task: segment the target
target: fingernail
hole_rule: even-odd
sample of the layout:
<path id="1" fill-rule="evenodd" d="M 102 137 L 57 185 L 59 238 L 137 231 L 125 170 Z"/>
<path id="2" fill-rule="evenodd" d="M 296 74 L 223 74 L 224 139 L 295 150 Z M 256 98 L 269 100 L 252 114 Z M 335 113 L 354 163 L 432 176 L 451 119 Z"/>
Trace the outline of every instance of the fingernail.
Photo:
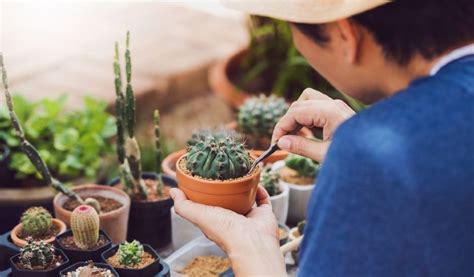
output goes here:
<path id="1" fill-rule="evenodd" d="M 279 148 L 283 150 L 289 150 L 291 146 L 291 143 L 289 139 L 284 137 L 283 137 L 279 139 L 278 144 Z"/>

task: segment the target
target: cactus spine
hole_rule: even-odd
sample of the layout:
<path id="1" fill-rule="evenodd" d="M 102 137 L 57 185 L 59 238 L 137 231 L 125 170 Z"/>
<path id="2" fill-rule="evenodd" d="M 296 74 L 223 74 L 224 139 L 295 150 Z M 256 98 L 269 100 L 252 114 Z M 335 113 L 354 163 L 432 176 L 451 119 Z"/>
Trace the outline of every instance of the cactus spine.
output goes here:
<path id="1" fill-rule="evenodd" d="M 63 184 L 52 176 L 46 164 L 39 154 L 37 150 L 25 137 L 25 135 L 18 118 L 14 110 L 14 107 L 11 95 L 10 96 L 7 74 L 4 64 L 3 59 L 3 55 L 4 54 L 0 53 L 0 66 L 2 69 L 2 79 L 4 90 L 5 95 L 10 117 L 18 138 L 20 139 L 22 152 L 23 151 L 35 167 L 40 173 L 42 177 L 46 184 L 52 187 L 56 190 L 63 193 L 69 197 L 78 201 L 84 203 L 81 197 L 76 193 L 68 188 Z"/>
<path id="2" fill-rule="evenodd" d="M 95 209 L 87 205 L 82 205 L 75 208 L 71 215 L 70 223 L 73 234 L 73 238 L 76 245 L 81 249 L 93 249 L 96 245 L 98 241 L 99 237 L 99 216 Z"/>
<path id="3" fill-rule="evenodd" d="M 23 231 L 29 236 L 34 238 L 38 238 L 47 233 L 52 225 L 52 216 L 47 210 L 42 207 L 31 207 L 25 211 L 22 215 L 21 219 L 22 227 Z"/>
<path id="4" fill-rule="evenodd" d="M 222 180 L 238 178 L 247 174 L 250 168 L 252 162 L 248 153 L 245 149 L 241 138 L 231 133 L 219 133 L 215 134 L 210 134 L 197 139 L 193 145 L 188 145 L 187 155 L 186 153 L 187 168 L 192 174 L 208 179 L 215 179 Z"/>
<path id="5" fill-rule="evenodd" d="M 277 172 L 273 172 L 270 165 L 266 166 L 265 166 L 261 173 L 260 178 L 260 184 L 265 188 L 269 195 L 270 196 L 272 196 L 277 195 L 281 193 L 281 191 L 279 187 L 279 182 L 280 176 Z"/>
<path id="6" fill-rule="evenodd" d="M 320 165 L 312 160 L 311 159 L 294 154 L 290 154 L 285 160 L 285 164 L 287 167 L 292 169 L 296 171 L 300 177 L 303 177 L 314 178 L 318 175 L 320 167 Z"/>
<path id="7" fill-rule="evenodd" d="M 120 245 L 118 251 L 118 261 L 121 265 L 129 267 L 131 267 L 138 264 L 142 261 L 142 257 L 144 253 L 144 249 L 142 244 L 135 240 L 131 242 L 125 242 L 121 244 Z"/>
<path id="8" fill-rule="evenodd" d="M 27 240 L 27 244 L 20 250 L 19 260 L 22 265 L 28 269 L 32 270 L 38 268 L 46 269 L 54 260 L 54 249 L 52 245 L 48 244 L 43 241 L 35 241 L 30 238 Z"/>

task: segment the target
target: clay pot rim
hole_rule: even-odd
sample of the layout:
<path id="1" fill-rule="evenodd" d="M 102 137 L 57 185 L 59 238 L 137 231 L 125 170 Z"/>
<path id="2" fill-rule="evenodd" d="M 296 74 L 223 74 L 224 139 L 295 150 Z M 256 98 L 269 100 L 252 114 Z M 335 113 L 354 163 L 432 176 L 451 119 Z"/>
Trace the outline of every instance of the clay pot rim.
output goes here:
<path id="1" fill-rule="evenodd" d="M 84 185 L 75 186 L 72 190 L 76 192 L 79 190 L 85 190 L 90 189 L 94 190 L 96 189 L 112 191 L 112 192 L 124 197 L 126 203 L 119 208 L 115 210 L 108 212 L 99 214 L 99 218 L 108 217 L 112 217 L 115 215 L 125 211 L 130 208 L 131 201 L 130 197 L 123 191 L 119 189 L 113 187 L 101 185 L 91 184 L 82 184 Z M 70 214 L 73 212 L 67 210 L 61 205 L 58 204 L 59 199 L 65 195 L 62 193 L 57 193 L 53 200 L 53 204 L 61 213 L 66 214 Z"/>
<path id="2" fill-rule="evenodd" d="M 13 243 L 19 247 L 23 247 L 27 244 L 26 240 L 22 239 L 18 236 L 18 232 L 22 229 L 23 225 L 22 223 L 18 223 L 11 231 L 10 236 Z M 59 227 L 59 231 L 56 235 L 45 240 L 42 240 L 48 243 L 52 243 L 56 238 L 58 236 L 65 232 L 67 229 L 66 224 L 62 221 L 56 218 L 52 218 L 52 224 L 57 226 Z"/>
<path id="3" fill-rule="evenodd" d="M 217 185 L 222 186 L 223 184 L 227 184 L 231 185 L 248 181 L 256 177 L 255 176 L 255 175 L 260 174 L 261 169 L 258 165 L 253 171 L 246 175 L 235 179 L 227 180 L 220 180 L 208 179 L 196 177 L 187 173 L 181 169 L 179 165 L 181 161 L 181 160 L 185 159 L 186 155 L 187 154 L 184 154 L 177 160 L 176 165 L 177 172 L 179 171 L 181 174 L 199 182 L 204 182 L 207 184 Z"/>

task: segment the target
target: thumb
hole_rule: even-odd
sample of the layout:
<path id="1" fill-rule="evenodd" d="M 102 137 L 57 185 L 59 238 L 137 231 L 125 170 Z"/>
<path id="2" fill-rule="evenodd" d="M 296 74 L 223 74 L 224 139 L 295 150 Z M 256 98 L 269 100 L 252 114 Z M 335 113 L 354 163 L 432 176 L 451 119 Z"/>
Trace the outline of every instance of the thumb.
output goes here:
<path id="1" fill-rule="evenodd" d="M 280 149 L 296 154 L 307 157 L 318 162 L 322 162 L 324 159 L 327 151 L 331 141 L 318 141 L 303 137 L 294 135 L 285 135 L 278 140 L 278 145 Z"/>

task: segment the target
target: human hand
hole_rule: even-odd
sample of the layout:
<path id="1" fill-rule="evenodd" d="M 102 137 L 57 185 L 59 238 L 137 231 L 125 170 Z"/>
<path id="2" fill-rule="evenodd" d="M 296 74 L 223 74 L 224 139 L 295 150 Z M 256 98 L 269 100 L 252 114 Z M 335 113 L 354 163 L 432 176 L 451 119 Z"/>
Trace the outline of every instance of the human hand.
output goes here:
<path id="1" fill-rule="evenodd" d="M 233 270 L 236 276 L 254 276 L 258 275 L 279 276 L 286 276 L 284 260 L 279 248 L 279 239 L 277 222 L 272 210 L 268 193 L 259 185 L 256 200 L 257 206 L 253 208 L 248 214 L 244 216 L 223 208 L 198 204 L 187 199 L 184 193 L 180 190 L 175 188 L 170 190 L 170 194 L 174 201 L 174 205 L 176 213 L 196 225 L 209 239 L 213 241 L 226 252 L 231 261 Z"/>
<path id="2" fill-rule="evenodd" d="M 316 90 L 308 88 L 304 90 L 298 100 L 292 103 L 286 114 L 282 117 L 276 125 L 273 132 L 272 141 L 273 142 L 278 140 L 278 145 L 280 149 L 284 150 L 310 158 L 317 161 L 322 162 L 325 156 L 334 132 L 340 124 L 356 113 L 343 101 L 338 99 L 333 99 Z M 323 141 L 317 141 L 292 134 L 303 127 L 313 128 L 318 127 L 323 128 Z"/>

